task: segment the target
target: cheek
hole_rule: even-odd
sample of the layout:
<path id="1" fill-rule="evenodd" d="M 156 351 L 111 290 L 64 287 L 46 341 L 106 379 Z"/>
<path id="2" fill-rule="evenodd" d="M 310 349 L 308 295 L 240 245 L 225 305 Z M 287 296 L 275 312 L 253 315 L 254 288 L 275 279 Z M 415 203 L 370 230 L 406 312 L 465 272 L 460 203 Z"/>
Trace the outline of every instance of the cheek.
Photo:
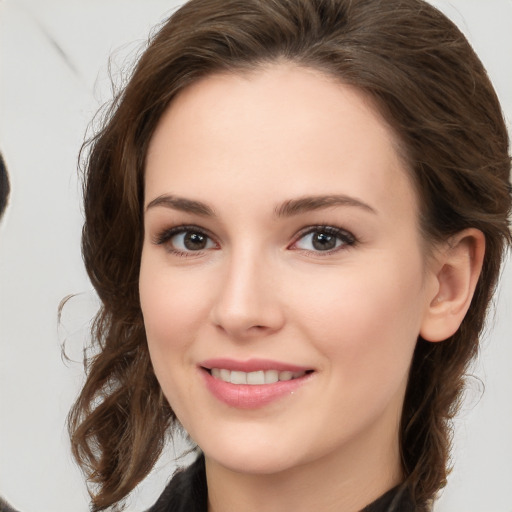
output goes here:
<path id="1" fill-rule="evenodd" d="M 149 350 L 154 369 L 158 379 L 165 391 L 173 388 L 169 384 L 189 362 L 189 349 L 206 310 L 208 301 L 204 287 L 182 272 L 167 268 L 154 258 L 145 258 L 143 253 L 139 284 L 140 299 Z"/>
<path id="2" fill-rule="evenodd" d="M 191 349 L 201 316 L 201 308 L 205 303 L 205 290 L 175 270 L 171 271 L 164 265 L 143 255 L 140 275 L 139 288 L 141 307 L 144 319 L 148 347 L 155 374 L 166 397 L 178 418 L 186 417 L 187 405 L 194 402 L 193 390 L 181 384 L 190 377 L 188 373 L 194 367 L 190 357 Z"/>
<path id="3" fill-rule="evenodd" d="M 205 289 L 187 275 L 174 269 L 164 268 L 166 267 L 143 256 L 141 266 L 139 285 L 140 300 L 147 333 L 150 344 L 157 344 L 174 345 L 174 343 L 186 343 L 188 333 L 201 316 L 201 310 L 206 307 L 207 299 Z"/>
<path id="4" fill-rule="evenodd" d="M 295 309 L 302 311 L 298 316 L 302 331 L 308 332 L 308 336 L 336 370 L 343 367 L 339 374 L 346 386 L 358 382 L 364 385 L 364 376 L 373 382 L 377 379 L 401 381 L 408 370 L 420 328 L 422 307 L 421 272 L 419 262 L 404 271 L 400 261 L 380 259 L 378 266 L 373 258 L 373 265 L 354 266 L 343 269 L 322 281 L 300 286 L 309 290 L 306 308 L 298 302 Z"/>

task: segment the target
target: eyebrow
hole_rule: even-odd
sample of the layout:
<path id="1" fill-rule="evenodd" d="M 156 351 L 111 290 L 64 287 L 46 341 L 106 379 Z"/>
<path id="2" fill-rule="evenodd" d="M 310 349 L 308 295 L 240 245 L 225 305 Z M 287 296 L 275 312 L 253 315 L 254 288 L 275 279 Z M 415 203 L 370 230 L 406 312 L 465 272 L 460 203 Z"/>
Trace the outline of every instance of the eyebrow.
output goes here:
<path id="1" fill-rule="evenodd" d="M 376 215 L 377 211 L 372 207 L 359 199 L 345 195 L 320 195 L 318 196 L 308 196 L 286 201 L 275 209 L 276 217 L 288 217 L 301 214 L 307 212 L 326 208 L 334 206 L 347 206 L 360 208 Z"/>
<path id="2" fill-rule="evenodd" d="M 284 202 L 275 208 L 274 213 L 278 218 L 289 217 L 316 210 L 337 206 L 347 206 L 360 208 L 374 214 L 378 214 L 374 208 L 360 200 L 349 195 L 329 195 L 307 196 L 295 199 L 291 199 Z M 170 195 L 164 194 L 152 200 L 146 207 L 146 211 L 151 208 L 159 206 L 207 217 L 214 217 L 215 213 L 213 209 L 205 203 L 198 201 Z"/>
<path id="3" fill-rule="evenodd" d="M 146 211 L 154 207 L 161 206 L 185 212 L 207 217 L 208 216 L 215 216 L 214 210 L 204 203 L 197 201 L 170 195 L 161 195 L 150 202 L 146 207 Z"/>

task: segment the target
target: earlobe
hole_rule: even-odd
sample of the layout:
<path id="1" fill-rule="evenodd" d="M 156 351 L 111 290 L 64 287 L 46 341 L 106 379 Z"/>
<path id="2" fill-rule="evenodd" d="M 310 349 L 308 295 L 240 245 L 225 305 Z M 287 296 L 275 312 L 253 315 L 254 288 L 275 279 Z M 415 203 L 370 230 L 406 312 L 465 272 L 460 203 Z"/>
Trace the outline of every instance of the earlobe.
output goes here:
<path id="1" fill-rule="evenodd" d="M 436 292 L 427 305 L 420 332 L 420 336 L 424 339 L 431 342 L 438 342 L 447 339 L 457 331 L 471 303 L 482 267 L 485 250 L 485 235 L 474 227 L 460 232 L 450 238 L 439 252 L 435 274 L 433 278 L 436 283 Z"/>

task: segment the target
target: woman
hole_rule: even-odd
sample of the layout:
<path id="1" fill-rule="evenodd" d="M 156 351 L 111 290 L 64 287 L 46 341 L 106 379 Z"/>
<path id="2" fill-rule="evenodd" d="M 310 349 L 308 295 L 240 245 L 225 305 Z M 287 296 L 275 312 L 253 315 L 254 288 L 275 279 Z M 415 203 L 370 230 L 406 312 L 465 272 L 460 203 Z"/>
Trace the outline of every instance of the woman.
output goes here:
<path id="1" fill-rule="evenodd" d="M 202 452 L 191 468 L 175 476 L 152 510 L 429 510 L 447 474 L 451 420 L 462 392 L 464 371 L 477 349 L 485 314 L 496 283 L 505 244 L 511 241 L 508 219 L 510 201 L 508 138 L 497 98 L 481 64 L 458 29 L 434 8 L 419 0 L 267 0 L 193 0 L 177 11 L 154 37 L 89 150 L 86 174 L 83 252 L 87 270 L 103 304 L 93 333 L 100 352 L 89 360 L 87 382 L 69 417 L 74 454 L 92 482 L 95 511 L 120 503 L 152 467 L 171 428 L 181 424 Z"/>

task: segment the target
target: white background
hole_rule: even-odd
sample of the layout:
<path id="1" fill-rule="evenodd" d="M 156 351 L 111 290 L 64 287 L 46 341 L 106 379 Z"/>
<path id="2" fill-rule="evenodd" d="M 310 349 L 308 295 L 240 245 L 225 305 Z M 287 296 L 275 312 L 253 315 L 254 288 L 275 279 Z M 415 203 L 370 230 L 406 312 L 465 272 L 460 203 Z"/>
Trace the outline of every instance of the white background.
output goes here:
<path id="1" fill-rule="evenodd" d="M 87 126 L 100 104 L 110 98 L 110 83 L 107 71 L 108 58 L 112 55 L 114 76 L 124 69 L 129 70 L 137 51 L 142 47 L 151 27 L 165 18 L 179 2 L 159 0 L 0 0 L 0 146 L 10 172 L 12 189 L 10 204 L 0 229 L 0 492 L 23 512 L 87 512 L 87 494 L 80 474 L 70 457 L 64 419 L 83 378 L 80 363 L 63 364 L 60 345 L 65 339 L 70 356 L 79 362 L 82 345 L 87 338 L 87 326 L 97 304 L 82 266 L 79 243 L 82 218 L 80 207 L 80 189 L 77 173 L 77 156 Z M 482 387 L 477 378 L 471 380 L 467 400 L 456 423 L 455 467 L 447 487 L 435 508 L 436 512 L 512 512 L 510 489 L 512 478 L 512 263 L 508 260 L 493 318 L 474 372 L 486 385 L 481 399 Z M 438 0 L 434 2 L 451 17 L 467 35 L 486 66 L 500 96 L 509 125 L 512 118 L 512 0 Z M 130 502 L 128 511 L 142 511 L 154 501 L 171 473 L 172 449 Z M 58 329 L 57 310 L 60 299 L 69 294 L 78 294 L 65 309 L 62 325 Z"/>

